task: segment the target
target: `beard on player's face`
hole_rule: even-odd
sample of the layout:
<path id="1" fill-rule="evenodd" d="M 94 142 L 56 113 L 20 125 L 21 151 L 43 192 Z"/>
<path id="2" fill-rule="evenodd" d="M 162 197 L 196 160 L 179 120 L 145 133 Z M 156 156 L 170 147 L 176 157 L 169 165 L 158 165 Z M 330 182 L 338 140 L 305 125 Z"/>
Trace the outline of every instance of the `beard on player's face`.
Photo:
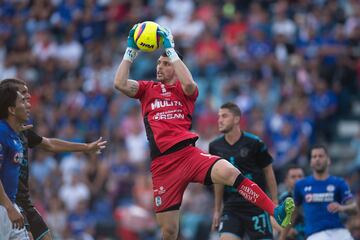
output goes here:
<path id="1" fill-rule="evenodd" d="M 232 131 L 232 130 L 234 126 L 233 124 L 228 124 L 230 125 L 220 125 L 219 127 L 219 131 L 224 134 L 226 134 Z"/>
<path id="2" fill-rule="evenodd" d="M 163 83 L 167 83 L 172 81 L 174 77 L 175 74 L 170 72 L 171 71 L 157 71 L 157 75 L 156 77 L 159 82 Z"/>
<path id="3" fill-rule="evenodd" d="M 321 174 L 326 172 L 327 171 L 328 163 L 326 162 L 315 162 L 312 166 L 313 169 L 316 173 Z"/>
<path id="4" fill-rule="evenodd" d="M 314 168 L 314 170 L 316 173 L 321 174 L 325 173 L 327 168 L 326 166 L 324 166 L 320 167 Z"/>

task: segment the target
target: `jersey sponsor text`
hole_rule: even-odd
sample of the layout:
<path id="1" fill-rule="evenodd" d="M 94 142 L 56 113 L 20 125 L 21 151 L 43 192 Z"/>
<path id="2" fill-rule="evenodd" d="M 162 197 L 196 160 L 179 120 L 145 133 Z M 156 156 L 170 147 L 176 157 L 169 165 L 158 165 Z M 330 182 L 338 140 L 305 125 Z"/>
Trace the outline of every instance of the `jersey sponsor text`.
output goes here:
<path id="1" fill-rule="evenodd" d="M 182 110 L 168 110 L 170 111 L 160 112 L 156 113 L 153 117 L 154 120 L 164 120 L 181 119 L 185 119 L 185 115 L 182 112 Z"/>
<path id="2" fill-rule="evenodd" d="M 334 193 L 330 192 L 332 193 L 320 193 L 306 194 L 305 197 L 306 202 L 333 202 L 334 200 Z"/>
<path id="3" fill-rule="evenodd" d="M 165 100 L 155 99 L 156 100 L 152 103 L 151 104 L 151 108 L 152 110 L 160 108 L 175 106 L 183 106 L 183 104 L 179 101 L 174 100 L 174 101 L 169 100 Z"/>

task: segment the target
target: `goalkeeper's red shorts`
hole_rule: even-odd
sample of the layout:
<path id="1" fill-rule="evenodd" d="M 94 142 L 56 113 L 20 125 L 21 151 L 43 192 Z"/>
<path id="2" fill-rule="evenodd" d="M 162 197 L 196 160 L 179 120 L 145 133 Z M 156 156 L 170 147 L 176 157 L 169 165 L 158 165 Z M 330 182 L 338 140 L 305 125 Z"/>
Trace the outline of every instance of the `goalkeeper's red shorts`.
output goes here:
<path id="1" fill-rule="evenodd" d="M 174 210 L 178 210 L 180 208 L 184 192 L 187 186 L 191 182 L 195 182 L 205 184 L 211 184 L 211 181 L 205 181 L 209 175 L 209 171 L 216 161 L 220 159 L 220 157 L 206 153 L 194 146 L 187 146 L 172 153 L 155 158 L 151 164 L 151 169 L 153 185 L 154 203 L 154 209 L 156 213 Z"/>

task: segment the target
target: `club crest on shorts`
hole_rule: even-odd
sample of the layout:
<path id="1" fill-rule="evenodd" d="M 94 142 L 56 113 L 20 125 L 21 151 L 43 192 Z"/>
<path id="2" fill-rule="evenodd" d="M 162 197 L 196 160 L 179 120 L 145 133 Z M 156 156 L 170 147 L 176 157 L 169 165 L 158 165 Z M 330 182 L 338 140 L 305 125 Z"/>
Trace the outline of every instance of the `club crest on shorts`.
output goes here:
<path id="1" fill-rule="evenodd" d="M 158 197 L 155 197 L 155 204 L 158 208 L 162 203 L 162 200 L 160 196 L 156 196 Z"/>

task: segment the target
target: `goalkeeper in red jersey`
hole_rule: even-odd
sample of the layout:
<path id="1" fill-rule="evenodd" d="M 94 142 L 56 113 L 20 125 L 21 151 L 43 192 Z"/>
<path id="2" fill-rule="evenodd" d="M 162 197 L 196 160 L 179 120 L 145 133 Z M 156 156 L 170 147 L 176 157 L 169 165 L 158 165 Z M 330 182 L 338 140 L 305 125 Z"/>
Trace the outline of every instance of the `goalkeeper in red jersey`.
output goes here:
<path id="1" fill-rule="evenodd" d="M 124 94 L 140 101 L 148 140 L 150 145 L 152 162 L 151 167 L 154 197 L 154 207 L 156 214 L 156 218 L 161 228 L 163 239 L 168 240 L 174 240 L 178 238 L 179 226 L 179 210 L 182 200 L 183 193 L 190 182 L 197 182 L 207 185 L 216 183 L 235 187 L 244 198 L 274 216 L 278 223 L 284 227 L 289 224 L 294 208 L 293 199 L 289 198 L 281 205 L 276 206 L 256 184 L 242 175 L 239 170 L 226 160 L 214 155 L 205 153 L 195 146 L 198 135 L 190 131 L 195 103 L 198 95 L 198 88 L 190 72 L 175 50 L 173 38 L 169 30 L 159 27 L 158 32 L 162 39 L 165 52 L 158 59 L 156 67 L 157 81 L 137 81 L 128 79 L 131 65 L 136 57 L 139 50 L 134 41 L 133 35 L 136 25 L 131 29 L 128 39 L 128 46 L 125 52 L 124 57 L 118 68 L 114 81 L 115 88 Z"/>

